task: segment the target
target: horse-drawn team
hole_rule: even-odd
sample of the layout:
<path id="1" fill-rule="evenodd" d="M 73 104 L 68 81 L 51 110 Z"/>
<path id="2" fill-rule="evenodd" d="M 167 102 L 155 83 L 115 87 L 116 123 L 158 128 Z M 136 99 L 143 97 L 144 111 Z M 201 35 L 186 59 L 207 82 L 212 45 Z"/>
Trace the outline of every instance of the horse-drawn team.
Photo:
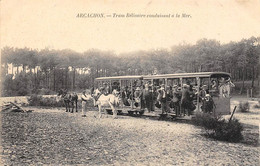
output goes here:
<path id="1" fill-rule="evenodd" d="M 146 110 L 149 112 L 154 112 L 157 107 L 162 111 L 161 115 L 174 114 L 177 116 L 182 116 L 186 115 L 190 116 L 196 108 L 196 102 L 200 101 L 201 105 L 200 109 L 204 112 L 212 113 L 215 107 L 216 107 L 212 98 L 213 93 L 209 93 L 209 89 L 211 89 L 211 92 L 216 91 L 220 97 L 229 97 L 230 93 L 230 89 L 234 84 L 228 79 L 221 78 L 219 79 L 214 79 L 211 81 L 211 85 L 201 85 L 199 88 L 195 86 L 190 81 L 185 84 L 175 84 L 172 86 L 167 86 L 163 83 L 155 82 L 144 80 L 137 80 L 133 82 L 133 85 L 127 86 L 123 86 L 118 82 L 111 83 L 105 82 L 102 85 L 95 89 L 93 87 L 90 91 L 84 90 L 81 96 L 82 104 L 82 116 L 86 118 L 86 111 L 87 102 L 93 100 L 94 106 L 98 106 L 99 110 L 99 119 L 101 116 L 102 107 L 110 107 L 113 113 L 113 117 L 116 118 L 117 116 L 117 108 L 119 105 L 122 106 L 130 107 L 133 109 L 138 109 L 141 115 Z M 70 108 L 66 108 L 71 104 L 77 103 L 78 97 L 77 97 L 76 93 L 70 94 L 65 92 L 61 93 L 65 103 L 66 111 L 70 111 Z M 76 104 L 76 112 L 77 110 L 77 104 Z M 72 110 L 73 113 L 73 107 Z"/>

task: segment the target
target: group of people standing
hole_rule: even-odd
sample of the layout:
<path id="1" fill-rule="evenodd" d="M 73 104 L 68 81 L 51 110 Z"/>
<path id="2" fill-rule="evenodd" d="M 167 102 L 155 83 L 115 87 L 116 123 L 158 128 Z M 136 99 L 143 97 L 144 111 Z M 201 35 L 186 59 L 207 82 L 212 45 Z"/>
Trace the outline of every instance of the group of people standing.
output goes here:
<path id="1" fill-rule="evenodd" d="M 135 102 L 133 103 L 135 107 L 140 107 L 140 109 L 144 110 L 145 108 L 149 111 L 147 112 L 152 112 L 155 110 L 155 106 L 162 109 L 162 114 L 170 113 L 171 112 L 175 111 L 176 115 L 179 116 L 183 114 L 191 115 L 191 111 L 192 111 L 196 108 L 194 104 L 193 103 L 194 98 L 195 100 L 195 96 L 194 89 L 190 86 L 185 84 L 181 87 L 177 85 L 171 86 L 167 86 L 166 89 L 164 84 L 157 86 L 155 86 L 148 82 L 145 85 L 134 88 L 130 91 L 127 86 L 123 90 L 122 94 L 122 98 L 124 105 L 129 106 L 131 105 L 131 101 Z M 132 99 L 133 96 L 133 100 Z"/>
<path id="2" fill-rule="evenodd" d="M 177 85 L 171 86 L 167 86 L 166 90 L 165 91 L 163 87 L 161 87 L 158 94 L 158 100 L 161 104 L 162 110 L 162 114 L 168 113 L 173 111 L 175 112 L 177 116 L 186 115 L 190 116 L 192 111 L 196 108 L 193 102 L 196 99 L 196 95 L 192 86 L 191 85 L 183 84 L 183 86 L 182 87 Z"/>
<path id="3" fill-rule="evenodd" d="M 147 109 L 149 113 L 155 111 L 155 107 L 161 108 L 163 114 L 174 112 L 178 116 L 186 115 L 190 116 L 196 108 L 195 104 L 197 100 L 197 97 L 199 97 L 199 102 L 201 102 L 201 108 L 203 112 L 212 112 L 215 106 L 214 102 L 212 98 L 209 93 L 208 86 L 203 84 L 199 89 L 199 91 L 190 84 L 177 85 L 169 86 L 165 86 L 165 84 L 154 85 L 149 81 L 144 84 L 138 83 L 133 85 L 131 90 L 128 86 L 120 87 L 119 84 L 114 83 L 111 87 L 105 82 L 102 87 L 99 88 L 101 94 L 108 95 L 114 90 L 120 91 L 122 101 L 125 106 L 132 106 L 136 108 L 143 110 Z M 85 94 L 85 92 L 83 92 L 82 99 L 82 107 L 83 116 L 87 115 L 85 109 L 86 101 L 90 99 Z M 211 89 L 221 89 L 223 85 L 217 85 L 216 81 L 213 80 Z"/>

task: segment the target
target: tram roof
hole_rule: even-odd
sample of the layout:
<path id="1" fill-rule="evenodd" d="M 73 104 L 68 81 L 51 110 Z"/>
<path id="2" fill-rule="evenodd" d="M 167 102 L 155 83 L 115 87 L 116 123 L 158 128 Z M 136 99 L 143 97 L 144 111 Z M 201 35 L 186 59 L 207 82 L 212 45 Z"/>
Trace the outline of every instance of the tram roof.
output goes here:
<path id="1" fill-rule="evenodd" d="M 230 77 L 230 74 L 226 72 L 198 72 L 196 73 L 181 73 L 169 74 L 153 75 L 144 76 L 144 79 L 151 79 L 168 78 L 185 78 L 202 77 Z"/>
<path id="2" fill-rule="evenodd" d="M 119 76 L 105 77 L 100 77 L 95 79 L 100 81 L 103 80 L 101 81 L 106 80 L 125 80 L 138 79 L 142 79 L 143 77 L 144 76 L 136 75 L 131 75 L 127 76 Z"/>
<path id="3" fill-rule="evenodd" d="M 230 74 L 226 72 L 199 72 L 195 73 L 181 73 L 169 74 L 151 75 L 137 75 L 121 76 L 103 77 L 96 78 L 96 80 L 100 81 L 111 80 L 129 80 L 134 79 L 132 80 L 141 79 L 152 79 L 169 78 L 186 78 L 203 77 L 230 77 Z"/>

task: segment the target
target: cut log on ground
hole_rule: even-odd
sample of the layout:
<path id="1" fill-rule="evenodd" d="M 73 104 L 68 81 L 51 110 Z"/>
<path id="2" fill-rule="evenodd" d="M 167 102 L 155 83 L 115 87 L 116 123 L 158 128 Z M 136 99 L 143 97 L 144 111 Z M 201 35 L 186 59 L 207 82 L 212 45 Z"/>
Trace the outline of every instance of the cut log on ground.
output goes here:
<path id="1" fill-rule="evenodd" d="M 5 103 L 2 107 L 1 105 L 1 111 L 6 112 L 24 112 L 22 113 L 26 112 L 29 113 L 27 112 L 31 112 L 34 110 L 26 110 L 24 109 L 20 106 L 19 106 L 16 104 L 12 102 L 7 102 L 9 103 Z"/>

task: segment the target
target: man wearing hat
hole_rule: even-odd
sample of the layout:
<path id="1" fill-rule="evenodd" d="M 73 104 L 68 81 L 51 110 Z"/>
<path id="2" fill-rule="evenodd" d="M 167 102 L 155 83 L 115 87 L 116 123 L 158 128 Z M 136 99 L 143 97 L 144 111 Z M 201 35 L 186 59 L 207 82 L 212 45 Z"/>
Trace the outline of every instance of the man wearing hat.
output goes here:
<path id="1" fill-rule="evenodd" d="M 181 115 L 180 114 L 180 107 L 181 95 L 181 91 L 177 89 L 179 88 L 178 85 L 174 85 L 173 88 L 173 98 L 172 100 L 174 104 L 174 110 L 177 116 Z"/>
<path id="2" fill-rule="evenodd" d="M 147 88 L 146 86 L 144 92 L 143 96 L 144 94 L 144 98 L 146 106 L 146 107 L 148 110 L 148 112 L 154 111 L 153 104 L 153 94 L 152 87 L 150 84 Z"/>
<path id="3" fill-rule="evenodd" d="M 213 100 L 211 96 L 208 94 L 206 94 L 205 97 L 205 99 L 202 106 L 202 111 L 208 113 L 212 113 L 215 106 L 216 109 L 216 105 L 215 105 Z"/>
<path id="4" fill-rule="evenodd" d="M 202 89 L 199 93 L 200 100 L 201 98 L 203 101 L 206 95 L 207 93 L 208 95 L 207 85 L 204 85 L 201 87 Z"/>
<path id="5" fill-rule="evenodd" d="M 87 102 L 90 98 L 87 96 L 86 91 L 85 89 L 82 93 L 81 97 L 82 101 L 82 117 L 86 117 L 86 110 Z"/>
<path id="6" fill-rule="evenodd" d="M 161 84 L 161 86 L 159 90 L 158 89 L 159 95 L 159 101 L 161 102 L 162 114 L 167 113 L 168 112 L 167 101 L 166 94 L 167 96 L 165 89 L 165 85 L 163 84 Z"/>
<path id="7" fill-rule="evenodd" d="M 208 94 L 207 85 L 203 85 L 202 84 L 201 89 L 199 92 L 199 101 L 202 102 L 204 101 L 206 94 Z"/>
<path id="8" fill-rule="evenodd" d="M 138 107 L 140 103 L 142 109 L 142 106 L 143 102 L 142 104 L 143 93 L 140 87 L 137 87 L 134 93 L 135 102 L 135 106 Z"/>
<path id="9" fill-rule="evenodd" d="M 191 108 L 192 102 L 191 95 L 189 91 L 189 85 L 185 84 L 183 84 L 182 96 L 181 101 L 181 108 L 182 108 L 185 115 L 186 110 L 188 115 L 189 117 L 191 113 Z"/>

